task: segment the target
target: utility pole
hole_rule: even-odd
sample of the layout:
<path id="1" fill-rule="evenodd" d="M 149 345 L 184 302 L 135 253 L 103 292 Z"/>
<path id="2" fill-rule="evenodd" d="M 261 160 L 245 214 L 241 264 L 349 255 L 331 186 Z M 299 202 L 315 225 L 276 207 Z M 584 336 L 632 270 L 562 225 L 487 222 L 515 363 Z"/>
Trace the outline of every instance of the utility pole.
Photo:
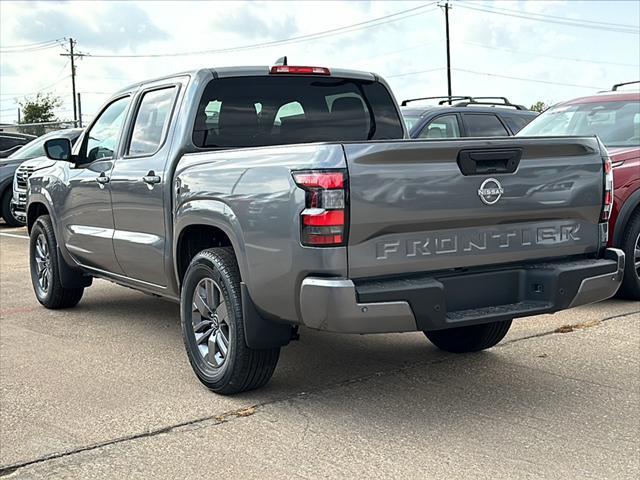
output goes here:
<path id="1" fill-rule="evenodd" d="M 77 125 L 77 117 L 76 98 L 75 75 L 76 75 L 74 57 L 74 42 L 73 38 L 69 38 L 70 46 L 70 53 L 71 73 L 72 85 L 73 107 L 74 119 Z M 447 39 L 448 37 L 448 19 L 447 21 Z M 448 45 L 448 39 L 447 41 L 447 47 Z"/>
<path id="2" fill-rule="evenodd" d="M 443 7 L 445 12 L 446 32 L 446 46 L 447 68 L 447 76 L 448 96 L 451 97 L 452 96 L 451 75 L 450 47 L 450 40 L 449 17 L 449 10 L 452 8 L 448 0 L 438 6 Z"/>
<path id="3" fill-rule="evenodd" d="M 62 56 L 69 57 L 71 66 L 72 93 L 74 121 L 77 126 L 78 122 L 78 111 L 76 103 L 76 87 L 75 82 L 76 72 L 75 61 L 76 57 L 81 57 L 85 55 L 83 54 L 74 53 L 74 47 L 77 42 L 73 38 L 69 38 L 69 53 L 65 54 L 59 54 Z"/>
<path id="4" fill-rule="evenodd" d="M 82 128 L 82 116 L 81 99 L 81 95 L 79 91 L 77 94 L 77 102 L 78 120 L 77 127 Z"/>
<path id="5" fill-rule="evenodd" d="M 17 123 L 19 124 L 21 120 L 21 110 L 19 106 L 18 109 L 18 117 L 17 115 L 18 120 Z"/>

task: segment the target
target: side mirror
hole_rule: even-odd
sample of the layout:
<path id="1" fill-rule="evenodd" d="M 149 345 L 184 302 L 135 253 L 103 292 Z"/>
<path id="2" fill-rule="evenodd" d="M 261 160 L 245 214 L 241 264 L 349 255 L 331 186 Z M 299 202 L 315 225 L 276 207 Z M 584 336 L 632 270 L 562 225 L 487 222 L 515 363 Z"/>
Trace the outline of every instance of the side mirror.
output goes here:
<path id="1" fill-rule="evenodd" d="M 44 150 L 47 157 L 53 160 L 71 161 L 71 156 L 72 146 L 70 140 L 67 138 L 53 138 L 45 141 L 44 146 Z"/>

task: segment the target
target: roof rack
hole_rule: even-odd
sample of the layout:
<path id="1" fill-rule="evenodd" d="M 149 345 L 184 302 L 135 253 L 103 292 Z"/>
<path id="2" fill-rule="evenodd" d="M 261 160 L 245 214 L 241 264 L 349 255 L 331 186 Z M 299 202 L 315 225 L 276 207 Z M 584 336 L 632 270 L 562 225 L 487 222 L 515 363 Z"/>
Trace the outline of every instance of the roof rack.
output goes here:
<path id="1" fill-rule="evenodd" d="M 529 110 L 525 106 L 511 103 L 506 97 L 502 97 L 498 96 L 494 97 L 486 96 L 481 97 L 472 97 L 470 101 L 457 103 L 453 106 L 461 107 L 471 105 L 478 105 L 505 106 L 514 108 L 517 110 Z"/>
<path id="2" fill-rule="evenodd" d="M 401 106 L 405 106 L 410 102 L 421 100 L 441 99 L 438 103 L 438 105 L 442 105 L 447 104 L 458 107 L 463 107 L 471 105 L 480 105 L 503 106 L 511 107 L 517 110 L 528 110 L 525 106 L 511 103 L 506 97 L 494 96 L 483 96 L 479 97 L 465 96 L 441 96 L 437 97 L 425 97 L 405 100 L 401 102 Z M 453 104 L 454 101 L 458 103 Z"/>
<path id="3" fill-rule="evenodd" d="M 468 96 L 434 96 L 432 97 L 423 97 L 411 99 L 407 99 L 402 101 L 401 106 L 406 106 L 408 103 L 417 101 L 426 100 L 445 99 L 438 104 L 450 103 L 457 100 L 472 100 L 472 97 Z"/>
<path id="4" fill-rule="evenodd" d="M 613 91 L 617 91 L 619 87 L 620 87 L 633 84 L 640 83 L 640 79 L 639 81 L 634 81 L 621 83 L 613 85 L 612 90 Z"/>

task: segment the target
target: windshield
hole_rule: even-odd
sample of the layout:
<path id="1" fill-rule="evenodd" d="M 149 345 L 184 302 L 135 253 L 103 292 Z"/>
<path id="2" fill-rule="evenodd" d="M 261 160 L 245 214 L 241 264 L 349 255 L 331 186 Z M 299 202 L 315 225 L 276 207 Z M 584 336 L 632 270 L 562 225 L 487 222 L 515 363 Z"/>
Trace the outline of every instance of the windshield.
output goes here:
<path id="1" fill-rule="evenodd" d="M 62 135 L 60 131 L 53 131 L 37 138 L 28 143 L 10 156 L 9 159 L 25 160 L 45 156 L 44 147 L 45 141 L 52 138 L 63 137 L 68 137 L 73 145 L 80 134 L 75 132 L 67 134 L 66 132 Z"/>
<path id="2" fill-rule="evenodd" d="M 38 157 L 45 155 L 44 150 L 44 143 L 46 140 L 45 136 L 34 139 L 25 145 L 14 153 L 8 158 L 12 159 L 25 160 Z"/>
<path id="3" fill-rule="evenodd" d="M 606 147 L 623 147 L 640 145 L 640 101 L 618 101 L 614 102 L 591 103 L 572 105 L 564 105 L 552 108 L 543 113 L 522 129 L 516 136 L 597 135 Z"/>

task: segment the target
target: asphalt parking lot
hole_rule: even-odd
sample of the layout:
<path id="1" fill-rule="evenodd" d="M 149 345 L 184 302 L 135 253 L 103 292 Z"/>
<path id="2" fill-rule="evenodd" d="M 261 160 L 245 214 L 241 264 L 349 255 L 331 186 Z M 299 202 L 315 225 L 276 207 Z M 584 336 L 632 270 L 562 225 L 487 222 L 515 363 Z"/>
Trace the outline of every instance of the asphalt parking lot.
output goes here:
<path id="1" fill-rule="evenodd" d="M 640 309 L 638 303 L 615 299 L 550 316 L 520 319 L 500 346 L 483 353 L 458 356 L 439 352 L 420 334 L 344 336 L 301 330 L 301 340 L 284 349 L 273 381 L 262 390 L 232 397 L 218 396 L 204 389 L 192 373 L 182 346 L 177 305 L 102 281 L 95 282 L 76 309 L 50 312 L 40 307 L 32 294 L 28 271 L 26 230 L 0 227 L 0 366 L 1 390 L 0 475 L 9 478 L 194 478 L 198 477 L 263 478 L 638 478 L 640 474 Z"/>

